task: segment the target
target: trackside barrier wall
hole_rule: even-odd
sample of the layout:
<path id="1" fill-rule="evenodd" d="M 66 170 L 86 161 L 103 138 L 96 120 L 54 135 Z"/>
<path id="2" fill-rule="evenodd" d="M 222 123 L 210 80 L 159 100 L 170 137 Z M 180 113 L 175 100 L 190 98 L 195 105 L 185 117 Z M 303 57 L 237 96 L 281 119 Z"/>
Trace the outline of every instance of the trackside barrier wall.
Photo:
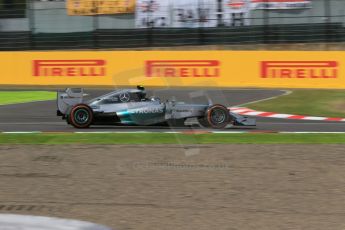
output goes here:
<path id="1" fill-rule="evenodd" d="M 168 87 L 172 86 L 179 87 L 252 87 L 275 88 L 322 88 L 345 89 L 345 52 L 336 52 L 328 51 L 324 52 L 264 51 L 96 51 L 67 51 L 65 52 L 0 52 L 1 68 L 0 85 L 4 85 L 77 86 L 134 86 L 138 85 Z"/>

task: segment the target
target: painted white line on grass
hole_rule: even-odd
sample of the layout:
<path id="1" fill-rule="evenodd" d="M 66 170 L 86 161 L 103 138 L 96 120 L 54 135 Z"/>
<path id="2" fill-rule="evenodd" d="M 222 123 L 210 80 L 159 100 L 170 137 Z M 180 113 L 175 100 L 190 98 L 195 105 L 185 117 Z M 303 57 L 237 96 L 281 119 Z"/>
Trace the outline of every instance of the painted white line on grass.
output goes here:
<path id="1" fill-rule="evenodd" d="M 256 103 L 270 100 L 275 99 L 280 97 L 289 95 L 293 93 L 293 91 L 287 90 L 279 90 L 285 92 L 281 95 L 271 97 L 263 99 L 250 102 L 234 106 L 235 107 L 239 107 L 247 105 Z"/>

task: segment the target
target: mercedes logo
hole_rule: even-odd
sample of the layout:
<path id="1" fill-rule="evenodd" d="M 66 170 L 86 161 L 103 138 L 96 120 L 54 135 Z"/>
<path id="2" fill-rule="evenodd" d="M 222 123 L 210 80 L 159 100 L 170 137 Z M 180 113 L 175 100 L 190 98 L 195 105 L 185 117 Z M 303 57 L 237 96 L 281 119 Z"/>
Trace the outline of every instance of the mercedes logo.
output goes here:
<path id="1" fill-rule="evenodd" d="M 130 99 L 130 95 L 127 93 L 124 93 L 120 94 L 119 98 L 121 102 L 128 102 Z"/>

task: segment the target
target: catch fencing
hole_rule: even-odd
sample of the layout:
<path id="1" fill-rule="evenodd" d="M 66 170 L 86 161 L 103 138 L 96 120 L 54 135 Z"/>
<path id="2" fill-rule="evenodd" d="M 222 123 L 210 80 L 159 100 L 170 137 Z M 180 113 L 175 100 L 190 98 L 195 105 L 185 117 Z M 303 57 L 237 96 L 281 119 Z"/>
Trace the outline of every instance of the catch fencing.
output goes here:
<path id="1" fill-rule="evenodd" d="M 70 1 L 0 0 L 0 50 L 41 50 L 135 48 L 184 46 L 205 45 L 242 45 L 312 43 L 340 43 L 345 41 L 345 7 L 344 0 L 290 0 L 285 1 L 265 0 L 162 0 L 158 1 L 152 0 L 110 0 L 106 1 L 96 0 Z"/>

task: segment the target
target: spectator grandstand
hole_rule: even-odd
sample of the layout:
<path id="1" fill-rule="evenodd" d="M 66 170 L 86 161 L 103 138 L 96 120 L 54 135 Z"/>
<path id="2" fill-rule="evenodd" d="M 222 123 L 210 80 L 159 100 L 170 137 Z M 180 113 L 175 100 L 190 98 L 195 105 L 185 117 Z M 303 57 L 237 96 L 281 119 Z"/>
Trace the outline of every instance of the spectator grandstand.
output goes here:
<path id="1" fill-rule="evenodd" d="M 109 0 L 105 1 L 94 0 L 0 0 L 0 50 L 92 49 L 125 48 L 160 47 L 207 45 L 225 45 L 290 44 L 341 43 L 345 41 L 345 7 L 344 0 L 288 0 L 284 1 L 270 0 L 138 0 Z"/>

